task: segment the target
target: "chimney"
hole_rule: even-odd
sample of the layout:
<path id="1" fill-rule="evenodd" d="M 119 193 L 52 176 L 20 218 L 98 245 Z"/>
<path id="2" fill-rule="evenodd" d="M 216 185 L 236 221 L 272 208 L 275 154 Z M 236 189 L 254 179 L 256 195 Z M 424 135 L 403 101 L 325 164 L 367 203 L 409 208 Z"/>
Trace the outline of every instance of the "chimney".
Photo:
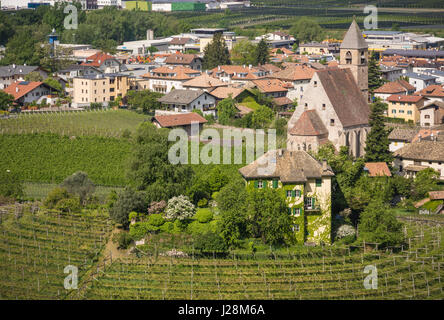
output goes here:
<path id="1" fill-rule="evenodd" d="M 12 68 L 15 69 L 16 67 L 15 63 L 14 65 L 13 63 Z"/>
<path id="2" fill-rule="evenodd" d="M 250 71 L 252 69 L 252 65 L 250 63 L 249 67 Z"/>
<path id="3" fill-rule="evenodd" d="M 16 93 L 20 92 L 19 91 L 19 87 L 17 85 L 16 89 Z"/>
<path id="4" fill-rule="evenodd" d="M 421 142 L 421 134 L 419 134 L 418 139 L 419 142 Z"/>
<path id="5" fill-rule="evenodd" d="M 328 169 L 327 164 L 327 160 L 323 159 L 322 162 L 322 169 L 323 171 L 327 171 L 327 167 Z"/>
<path id="6" fill-rule="evenodd" d="M 282 157 L 283 155 L 283 149 L 279 149 L 278 152 L 279 157 Z"/>

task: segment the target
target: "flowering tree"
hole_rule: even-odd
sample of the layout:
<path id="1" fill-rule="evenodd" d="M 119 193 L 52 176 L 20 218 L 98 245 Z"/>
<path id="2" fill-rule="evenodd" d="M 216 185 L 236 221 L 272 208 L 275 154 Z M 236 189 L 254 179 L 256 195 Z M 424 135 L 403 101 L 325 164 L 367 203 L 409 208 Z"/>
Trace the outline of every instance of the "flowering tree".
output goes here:
<path id="1" fill-rule="evenodd" d="M 166 203 L 164 200 L 162 200 L 158 202 L 151 202 L 150 206 L 148 208 L 148 213 L 149 215 L 154 214 L 158 214 L 162 212 L 165 208 L 167 204 Z"/>
<path id="2" fill-rule="evenodd" d="M 167 207 L 165 211 L 165 218 L 169 220 L 174 220 L 176 219 L 181 220 L 185 220 L 192 217 L 195 213 L 195 207 L 190 201 L 188 197 L 181 195 L 180 196 L 171 198 L 168 202 Z"/>

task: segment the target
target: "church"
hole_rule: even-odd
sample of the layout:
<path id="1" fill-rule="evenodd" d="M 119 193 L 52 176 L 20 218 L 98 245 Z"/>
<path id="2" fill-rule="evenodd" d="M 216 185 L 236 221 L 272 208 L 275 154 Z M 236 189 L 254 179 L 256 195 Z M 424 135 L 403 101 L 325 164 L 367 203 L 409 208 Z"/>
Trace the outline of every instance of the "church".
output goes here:
<path id="1" fill-rule="evenodd" d="M 330 141 L 338 151 L 341 146 L 348 146 L 351 154 L 355 157 L 360 157 L 364 155 L 365 141 L 370 130 L 369 121 L 370 109 L 368 103 L 368 47 L 357 24 L 354 19 L 345 36 L 340 48 L 340 62 L 339 67 L 328 68 L 317 71 L 313 76 L 299 104 L 288 123 L 287 144 L 287 149 L 295 151 L 300 150 L 316 152 L 319 146 Z"/>

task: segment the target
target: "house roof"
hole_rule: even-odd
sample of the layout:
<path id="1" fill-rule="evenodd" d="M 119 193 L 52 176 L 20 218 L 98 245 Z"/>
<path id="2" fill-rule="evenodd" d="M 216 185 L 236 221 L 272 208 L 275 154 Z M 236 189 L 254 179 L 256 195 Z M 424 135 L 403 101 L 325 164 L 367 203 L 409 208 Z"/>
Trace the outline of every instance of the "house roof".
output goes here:
<path id="1" fill-rule="evenodd" d="M 366 162 L 365 165 L 365 169 L 367 169 L 370 177 L 383 176 L 391 176 L 391 173 L 387 165 L 387 163 L 383 162 Z"/>
<path id="2" fill-rule="evenodd" d="M 339 119 L 344 127 L 347 127 L 357 125 L 368 124 L 370 111 L 369 106 L 358 86 L 350 69 L 328 68 L 328 69 L 317 71 L 316 73 Z"/>
<path id="3" fill-rule="evenodd" d="M 148 73 L 141 76 L 144 78 L 169 79 L 174 80 L 188 80 L 192 78 L 192 75 L 200 74 L 200 72 L 187 67 L 181 66 L 164 66 L 152 70 Z"/>
<path id="4" fill-rule="evenodd" d="M 394 94 L 390 96 L 386 99 L 386 100 L 390 102 L 402 102 L 413 103 L 417 103 L 423 99 L 425 98 L 419 95 L 404 95 Z"/>
<path id="5" fill-rule="evenodd" d="M 18 75 L 26 75 L 30 73 L 39 69 L 39 67 L 37 66 L 16 65 L 10 65 L 8 66 L 0 66 L 0 77 L 8 77 Z"/>
<path id="6" fill-rule="evenodd" d="M 243 105 L 237 104 L 236 103 L 236 108 L 238 109 L 240 114 L 243 115 L 245 115 L 249 113 L 254 111 L 254 110 Z"/>
<path id="7" fill-rule="evenodd" d="M 434 141 L 422 141 L 420 142 L 410 143 L 399 149 L 394 152 L 394 156 L 399 158 L 403 158 L 415 160 L 434 161 L 444 162 L 444 142 Z"/>
<path id="8" fill-rule="evenodd" d="M 201 58 L 194 54 L 186 54 L 178 53 L 176 54 L 172 54 L 167 57 L 165 61 L 166 64 L 187 65 L 191 64 L 192 63 L 194 59 L 201 59 Z"/>
<path id="9" fill-rule="evenodd" d="M 402 141 L 411 142 L 414 137 L 418 133 L 419 129 L 413 128 L 409 128 L 395 127 L 390 133 L 388 137 L 389 140 L 398 140 Z"/>
<path id="10" fill-rule="evenodd" d="M 294 126 L 289 130 L 289 134 L 293 135 L 304 136 L 316 136 L 328 134 L 328 130 L 325 127 L 316 110 L 305 110 L 302 114 Z"/>
<path id="11" fill-rule="evenodd" d="M 207 120 L 198 114 L 193 112 L 190 113 L 177 114 L 169 115 L 158 115 L 154 116 L 153 120 L 157 121 L 160 125 L 160 126 L 165 128 L 172 127 L 182 126 L 187 125 L 191 125 L 191 123 L 196 122 L 200 124 L 205 122 L 206 124 Z"/>
<path id="12" fill-rule="evenodd" d="M 430 85 L 425 88 L 419 91 L 414 93 L 416 95 L 421 95 L 427 97 L 444 97 L 444 89 L 442 85 Z"/>
<path id="13" fill-rule="evenodd" d="M 169 104 L 188 104 L 192 102 L 199 97 L 204 94 L 210 94 L 202 90 L 192 90 L 176 89 L 171 91 L 170 92 L 159 99 L 158 100 L 159 102 Z"/>
<path id="14" fill-rule="evenodd" d="M 307 80 L 311 79 L 316 70 L 315 69 L 305 65 L 291 65 L 293 66 L 289 66 L 283 70 L 272 74 L 272 77 L 275 78 L 286 81 Z"/>
<path id="15" fill-rule="evenodd" d="M 411 73 L 406 73 L 404 76 L 411 78 L 417 79 L 425 81 L 437 79 L 435 77 L 423 74 L 421 74 L 410 72 Z"/>
<path id="16" fill-rule="evenodd" d="M 304 182 L 311 178 L 320 178 L 324 176 L 334 176 L 332 169 L 327 165 L 324 171 L 323 165 L 310 155 L 304 151 L 291 151 L 283 149 L 269 151 L 248 165 L 239 169 L 239 171 L 245 179 L 270 178 L 277 178 L 284 183 L 289 183 Z"/>
<path id="17" fill-rule="evenodd" d="M 14 96 L 14 100 L 18 100 L 19 99 L 28 93 L 40 86 L 43 85 L 48 86 L 42 82 L 34 82 L 22 81 L 20 82 L 15 82 L 11 84 L 6 88 L 3 91 L 13 96 Z"/>
<path id="18" fill-rule="evenodd" d="M 232 79 L 239 80 L 253 80 L 263 78 L 263 77 L 257 75 L 257 73 L 260 73 L 264 71 L 256 67 L 251 66 L 229 65 L 223 65 L 214 68 L 210 72 L 213 77 L 217 77 L 217 74 L 223 72 L 227 74 L 231 75 Z M 239 76 L 239 74 L 242 74 L 246 76 Z"/>
<path id="19" fill-rule="evenodd" d="M 363 37 L 360 29 L 354 18 L 353 21 L 348 30 L 341 44 L 340 48 L 343 49 L 364 49 L 368 48 L 368 46 Z"/>
<path id="20" fill-rule="evenodd" d="M 237 97 L 239 95 L 247 89 L 231 87 L 225 87 L 219 86 L 221 87 L 218 87 L 212 91 L 211 92 L 212 95 L 219 99 L 223 99 L 228 98 L 231 93 L 233 99 Z"/>
<path id="21" fill-rule="evenodd" d="M 192 40 L 191 38 L 181 37 L 175 37 L 168 43 L 171 45 L 184 45 L 190 41 L 191 40 Z"/>
<path id="22" fill-rule="evenodd" d="M 444 191 L 429 191 L 429 196 L 431 200 L 443 200 L 444 198 Z"/>
<path id="23" fill-rule="evenodd" d="M 95 54 L 87 58 L 86 57 L 86 62 L 81 63 L 81 65 L 86 66 L 98 67 L 102 65 L 106 60 L 115 59 L 117 59 L 115 57 L 102 52 L 99 52 Z"/>
<path id="24" fill-rule="evenodd" d="M 288 105 L 293 103 L 293 101 L 287 97 L 285 96 L 286 97 L 281 97 L 273 98 L 273 102 L 278 106 L 283 106 Z"/>
<path id="25" fill-rule="evenodd" d="M 374 89 L 374 93 L 381 93 L 392 94 L 404 92 L 409 91 L 414 91 L 416 87 L 414 87 L 407 82 L 407 81 L 399 79 L 399 80 L 388 82 L 384 84 L 380 87 L 375 90 Z"/>
<path id="26" fill-rule="evenodd" d="M 420 110 L 430 108 L 436 108 L 444 110 L 444 102 L 436 100 L 429 102 L 420 108 Z"/>
<path id="27" fill-rule="evenodd" d="M 275 73 L 281 71 L 282 69 L 272 64 L 266 64 L 262 65 L 258 65 L 257 67 L 258 69 L 262 69 L 270 73 Z"/>
<path id="28" fill-rule="evenodd" d="M 186 87 L 208 88 L 211 88 L 223 86 L 227 86 L 228 84 L 216 78 L 212 77 L 206 73 L 204 73 L 201 75 L 193 78 L 183 83 L 183 86 Z"/>
<path id="29" fill-rule="evenodd" d="M 285 87 L 285 85 L 281 80 L 277 79 L 263 79 L 259 80 L 254 80 L 252 81 L 254 85 L 256 85 L 259 90 L 264 93 L 282 92 L 286 92 L 288 91 Z"/>
<path id="30" fill-rule="evenodd" d="M 432 141 L 432 137 L 433 139 L 437 138 L 441 130 L 437 129 L 420 129 L 418 132 L 411 141 L 412 142 L 418 142 L 424 140 L 428 140 Z"/>

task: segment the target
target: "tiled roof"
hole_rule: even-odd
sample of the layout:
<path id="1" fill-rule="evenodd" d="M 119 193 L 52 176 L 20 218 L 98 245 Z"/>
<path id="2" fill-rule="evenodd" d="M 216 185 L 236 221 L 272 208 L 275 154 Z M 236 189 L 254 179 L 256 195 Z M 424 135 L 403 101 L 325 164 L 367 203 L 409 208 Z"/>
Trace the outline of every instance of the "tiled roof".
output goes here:
<path id="1" fill-rule="evenodd" d="M 192 122 L 205 123 L 207 122 L 207 120 L 198 114 L 193 112 L 189 113 L 182 114 L 166 115 L 160 115 L 154 116 L 153 120 L 157 121 L 161 126 L 165 128 L 172 127 L 182 126 L 187 125 L 191 125 Z"/>
<path id="2" fill-rule="evenodd" d="M 391 173 L 387 165 L 387 163 L 383 162 L 367 162 L 365 163 L 365 167 L 368 171 L 370 177 L 383 176 L 391 176 Z"/>
<path id="3" fill-rule="evenodd" d="M 210 71 L 213 77 L 217 77 L 218 72 L 219 73 L 224 72 L 227 74 L 231 75 L 232 79 L 241 80 L 251 80 L 263 78 L 255 74 L 255 73 L 259 73 L 263 72 L 262 70 L 256 67 L 243 66 L 233 65 L 223 65 L 215 68 Z M 239 76 L 239 74 L 245 74 L 245 76 Z"/>
<path id="4" fill-rule="evenodd" d="M 223 86 L 227 86 L 228 84 L 216 78 L 210 76 L 206 73 L 203 73 L 203 74 L 197 77 L 192 78 L 192 79 L 185 82 L 183 84 L 184 87 L 190 87 L 207 88 L 211 88 Z"/>
<path id="5" fill-rule="evenodd" d="M 437 130 L 431 129 L 420 129 L 411 142 L 418 142 L 422 140 L 429 140 L 431 141 L 434 137 L 436 138 L 441 131 L 442 130 L 435 129 Z"/>
<path id="6" fill-rule="evenodd" d="M 327 165 L 326 170 L 323 169 L 323 165 L 307 153 L 304 151 L 291 151 L 283 149 L 269 151 L 248 165 L 239 169 L 239 171 L 245 179 L 270 178 L 276 178 L 285 183 L 305 182 L 310 178 L 320 178 L 324 176 L 334 176 L 334 174 L 330 167 Z"/>
<path id="7" fill-rule="evenodd" d="M 348 30 L 346 34 L 340 47 L 342 49 L 364 49 L 368 48 L 368 46 L 362 35 L 361 31 L 358 25 L 354 19 Z"/>
<path id="8" fill-rule="evenodd" d="M 370 110 L 369 106 L 362 93 L 358 87 L 351 71 L 349 68 L 344 69 L 334 68 L 328 68 L 324 70 L 317 71 L 317 74 L 328 97 L 340 121 L 344 127 L 347 127 L 357 125 L 368 124 L 369 120 Z"/>
<path id="9" fill-rule="evenodd" d="M 112 59 L 116 59 L 115 57 L 102 52 L 99 52 L 91 56 L 86 59 L 86 62 L 81 63 L 81 65 L 86 66 L 98 67 L 102 65 L 106 60 Z"/>
<path id="10" fill-rule="evenodd" d="M 404 80 L 395 80 L 397 81 L 388 82 L 384 84 L 380 87 L 375 90 L 374 89 L 374 93 L 382 93 L 391 94 L 400 93 L 408 91 L 414 91 L 416 87 L 414 87 Z"/>
<path id="11" fill-rule="evenodd" d="M 157 100 L 162 103 L 179 104 L 188 104 L 192 102 L 203 94 L 209 94 L 202 90 L 190 90 L 177 89 L 173 90 L 169 93 Z"/>
<path id="12" fill-rule="evenodd" d="M 394 152 L 394 156 L 397 157 L 415 160 L 431 161 L 435 161 L 444 162 L 444 142 L 432 141 L 423 141 L 419 142 L 413 143 L 408 144 Z"/>
<path id="13" fill-rule="evenodd" d="M 266 64 L 262 65 L 258 65 L 257 67 L 258 69 L 262 69 L 268 72 L 275 73 L 281 71 L 282 69 L 272 64 Z"/>
<path id="14" fill-rule="evenodd" d="M 290 129 L 289 134 L 293 135 L 304 136 L 316 136 L 328 134 L 328 130 L 325 127 L 316 110 L 308 110 L 304 111 L 294 126 Z"/>
<path id="15" fill-rule="evenodd" d="M 292 66 L 289 66 L 285 69 L 271 75 L 274 79 L 275 78 L 286 81 L 306 80 L 310 80 L 315 72 L 315 69 L 312 68 L 308 66 L 300 65 L 296 65 Z"/>
<path id="16" fill-rule="evenodd" d="M 172 67 L 163 66 L 152 70 L 148 73 L 141 76 L 144 78 L 165 79 L 178 80 L 188 80 L 192 78 L 195 74 L 200 74 L 200 72 L 187 67 L 182 66 L 178 66 Z"/>
<path id="17" fill-rule="evenodd" d="M 416 95 L 421 95 L 427 97 L 444 97 L 444 89 L 442 85 L 431 85 L 419 91 L 414 93 Z"/>
<path id="18" fill-rule="evenodd" d="M 388 137 L 390 141 L 391 140 L 399 140 L 409 142 L 411 142 L 414 137 L 418 133 L 419 129 L 413 128 L 405 128 L 395 127 L 390 133 Z"/>
<path id="19" fill-rule="evenodd" d="M 213 95 L 219 99 L 223 99 L 228 98 L 231 93 L 233 99 L 235 98 L 245 90 L 246 89 L 241 88 L 227 87 L 219 87 L 210 92 Z"/>
<path id="20" fill-rule="evenodd" d="M 0 77 L 10 77 L 16 75 L 26 75 L 40 68 L 37 66 L 14 65 L 8 65 L 10 66 L 0 66 Z"/>
<path id="21" fill-rule="evenodd" d="M 273 98 L 273 102 L 278 106 L 283 106 L 288 105 L 293 103 L 293 101 L 287 97 L 279 97 L 277 98 Z"/>
<path id="22" fill-rule="evenodd" d="M 386 100 L 390 102 L 400 102 L 417 103 L 421 100 L 425 98 L 424 97 L 417 95 L 401 95 L 395 94 L 390 96 L 386 99 Z"/>
<path id="23" fill-rule="evenodd" d="M 247 107 L 243 105 L 237 104 L 236 103 L 236 108 L 238 109 L 240 114 L 243 115 L 245 115 L 251 112 L 253 112 L 253 109 Z"/>
<path id="24" fill-rule="evenodd" d="M 171 45 L 184 45 L 190 41 L 191 39 L 192 38 L 180 37 L 175 37 L 168 43 Z"/>
<path id="25" fill-rule="evenodd" d="M 33 90 L 41 85 L 43 85 L 43 82 L 32 82 L 23 81 L 19 82 L 15 82 L 11 84 L 6 88 L 3 91 L 13 96 L 14 96 L 14 100 L 17 100 Z"/>
<path id="26" fill-rule="evenodd" d="M 262 79 L 260 80 L 254 80 L 252 84 L 256 85 L 259 90 L 264 93 L 282 92 L 286 92 L 288 91 L 285 87 L 285 85 L 281 80 L 277 79 Z"/>
<path id="27" fill-rule="evenodd" d="M 179 65 L 183 64 L 184 65 L 188 65 L 192 63 L 194 59 L 200 58 L 197 55 L 193 54 L 185 54 L 180 53 L 176 54 L 172 54 L 166 58 L 165 63 L 168 64 L 173 64 Z"/>

